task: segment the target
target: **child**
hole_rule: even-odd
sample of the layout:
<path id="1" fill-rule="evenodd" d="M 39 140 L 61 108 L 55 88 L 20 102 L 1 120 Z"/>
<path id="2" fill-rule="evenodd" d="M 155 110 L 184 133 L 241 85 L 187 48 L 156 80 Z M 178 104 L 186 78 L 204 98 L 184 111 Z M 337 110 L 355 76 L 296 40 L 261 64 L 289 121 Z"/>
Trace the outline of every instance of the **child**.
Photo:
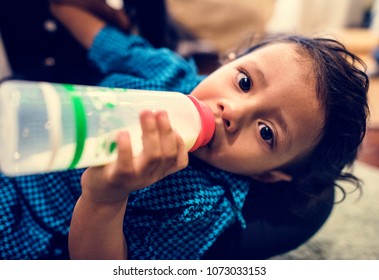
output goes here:
<path id="1" fill-rule="evenodd" d="M 52 5 L 53 12 L 89 51 L 89 57 L 107 76 L 101 85 L 117 87 L 174 90 L 193 95 L 211 107 L 216 119 L 216 131 L 211 143 L 188 156 L 182 141 L 171 128 L 165 112 L 145 112 L 141 114 L 144 149 L 138 157 L 132 159 L 128 134 L 124 132 L 118 136 L 118 160 L 106 166 L 87 169 L 82 178 L 82 194 L 74 209 L 69 237 L 70 254 L 72 258 L 131 259 L 200 259 L 221 233 L 237 219 L 244 226 L 241 210 L 249 188 L 256 181 L 270 183 L 281 181 L 292 181 L 305 191 L 315 191 L 306 188 L 310 181 L 317 186 L 340 179 L 357 180 L 353 175 L 341 172 L 343 168 L 353 162 L 366 128 L 368 78 L 355 64 L 361 61 L 336 42 L 326 39 L 310 39 L 294 36 L 265 41 L 222 67 L 207 77 L 197 77 L 194 67 L 164 49 L 154 50 L 139 36 L 123 35 L 86 11 L 70 6 Z M 317 194 L 324 194 L 322 189 Z"/>

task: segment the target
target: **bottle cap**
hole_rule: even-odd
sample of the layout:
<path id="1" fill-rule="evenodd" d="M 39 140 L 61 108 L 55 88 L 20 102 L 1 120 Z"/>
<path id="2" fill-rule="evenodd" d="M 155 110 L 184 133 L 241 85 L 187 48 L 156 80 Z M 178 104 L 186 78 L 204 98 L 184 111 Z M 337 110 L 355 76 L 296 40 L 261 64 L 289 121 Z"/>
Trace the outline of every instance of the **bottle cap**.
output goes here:
<path id="1" fill-rule="evenodd" d="M 211 139 L 214 133 L 215 129 L 215 121 L 213 113 L 211 109 L 206 105 L 193 96 L 189 95 L 187 95 L 194 104 L 199 112 L 202 126 L 201 130 L 197 139 L 195 143 L 191 149 L 188 151 L 190 152 L 194 151 L 199 148 L 206 145 Z"/>

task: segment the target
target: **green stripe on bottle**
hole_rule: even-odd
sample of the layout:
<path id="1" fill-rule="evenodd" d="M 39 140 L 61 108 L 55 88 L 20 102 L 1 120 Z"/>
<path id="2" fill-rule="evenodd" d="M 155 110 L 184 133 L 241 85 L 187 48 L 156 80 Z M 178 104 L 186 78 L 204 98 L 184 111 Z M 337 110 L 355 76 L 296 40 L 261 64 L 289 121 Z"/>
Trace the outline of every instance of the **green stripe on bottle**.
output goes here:
<path id="1" fill-rule="evenodd" d="M 82 99 L 80 95 L 75 89 L 73 85 L 68 84 L 64 84 L 65 89 L 70 93 L 70 95 L 73 107 L 75 123 L 76 131 L 76 147 L 74 156 L 69 166 L 69 169 L 74 169 L 77 165 L 83 153 L 86 138 L 87 134 L 87 126 L 85 110 Z"/>

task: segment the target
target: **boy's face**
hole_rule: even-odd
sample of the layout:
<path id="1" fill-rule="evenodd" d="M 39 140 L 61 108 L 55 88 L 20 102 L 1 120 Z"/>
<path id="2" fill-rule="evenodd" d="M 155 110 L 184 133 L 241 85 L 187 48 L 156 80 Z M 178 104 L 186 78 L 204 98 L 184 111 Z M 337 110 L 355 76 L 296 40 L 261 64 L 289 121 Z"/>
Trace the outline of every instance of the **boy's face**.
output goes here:
<path id="1" fill-rule="evenodd" d="M 301 56 L 296 52 L 294 44 L 276 43 L 256 50 L 223 66 L 209 76 L 190 93 L 209 106 L 213 111 L 216 122 L 216 129 L 214 137 L 209 144 L 193 152 L 195 156 L 218 168 L 237 174 L 245 175 L 264 180 L 267 174 L 294 160 L 304 155 L 314 147 L 320 137 L 324 120 L 324 114 L 316 94 L 315 79 L 312 70 L 312 63 L 308 57 Z"/>

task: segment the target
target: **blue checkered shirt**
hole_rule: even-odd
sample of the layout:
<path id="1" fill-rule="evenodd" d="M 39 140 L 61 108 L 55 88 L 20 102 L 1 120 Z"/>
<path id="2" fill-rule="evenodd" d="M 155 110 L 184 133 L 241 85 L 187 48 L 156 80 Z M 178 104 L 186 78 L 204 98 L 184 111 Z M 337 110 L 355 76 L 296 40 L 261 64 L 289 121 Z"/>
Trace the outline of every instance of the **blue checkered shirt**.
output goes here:
<path id="1" fill-rule="evenodd" d="M 190 156 L 189 166 L 183 170 L 169 176 L 149 187 L 131 194 L 128 203 L 127 211 L 124 222 L 124 232 L 129 246 L 129 259 L 199 259 L 229 225 L 238 221 L 244 226 L 241 210 L 250 185 L 250 180 L 214 168 Z M 80 179 L 83 169 L 10 178 L 0 174 L 0 259 L 57 259 L 67 257 L 67 237 L 72 210 L 81 192 Z M 97 35 L 88 55 L 90 60 L 100 69 L 106 78 L 102 81 L 101 86 L 177 91 L 187 94 L 204 78 L 197 74 L 197 70 L 193 62 L 186 60 L 167 49 L 155 49 L 141 37 L 132 35 L 125 35 L 110 27 L 105 27 Z"/>

